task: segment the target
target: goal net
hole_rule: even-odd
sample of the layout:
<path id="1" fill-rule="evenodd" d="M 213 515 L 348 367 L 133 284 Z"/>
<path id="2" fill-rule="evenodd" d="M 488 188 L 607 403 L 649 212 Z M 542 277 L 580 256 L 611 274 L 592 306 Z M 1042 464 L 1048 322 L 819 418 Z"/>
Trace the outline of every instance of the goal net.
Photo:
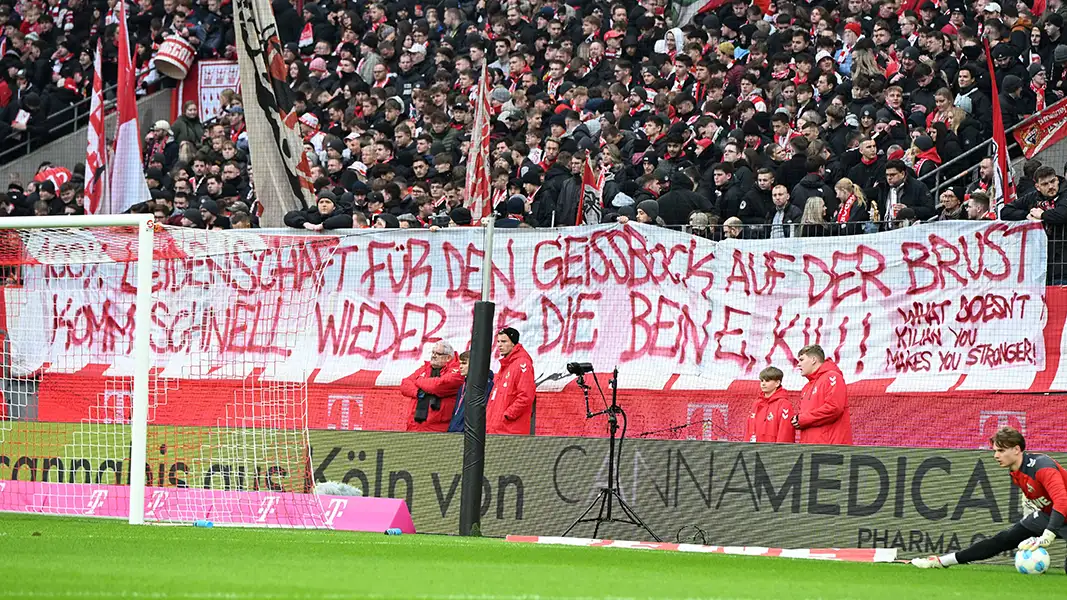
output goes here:
<path id="1" fill-rule="evenodd" d="M 311 358 L 292 351 L 307 323 L 336 239 L 251 233 L 223 235 L 202 231 L 160 227 L 142 216 L 61 218 L 62 226 L 40 227 L 40 219 L 0 219 L 0 395 L 0 510 L 125 518 L 133 523 L 209 521 L 225 525 L 310 528 L 324 527 L 323 512 L 314 494 L 307 420 L 307 383 Z"/>

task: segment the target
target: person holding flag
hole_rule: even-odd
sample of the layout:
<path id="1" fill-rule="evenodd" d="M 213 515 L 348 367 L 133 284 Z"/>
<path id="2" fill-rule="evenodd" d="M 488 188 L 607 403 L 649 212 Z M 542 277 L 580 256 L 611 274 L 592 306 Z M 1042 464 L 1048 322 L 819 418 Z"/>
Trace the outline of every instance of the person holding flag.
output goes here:
<path id="1" fill-rule="evenodd" d="M 993 124 L 993 153 L 995 161 L 994 180 L 994 188 L 1000 192 L 999 196 L 992 199 L 995 212 L 999 214 L 1002 207 L 1012 203 L 1016 197 L 1014 182 L 1009 167 L 1007 144 L 1005 129 L 993 60 L 987 38 L 984 42 L 990 77 Z"/>

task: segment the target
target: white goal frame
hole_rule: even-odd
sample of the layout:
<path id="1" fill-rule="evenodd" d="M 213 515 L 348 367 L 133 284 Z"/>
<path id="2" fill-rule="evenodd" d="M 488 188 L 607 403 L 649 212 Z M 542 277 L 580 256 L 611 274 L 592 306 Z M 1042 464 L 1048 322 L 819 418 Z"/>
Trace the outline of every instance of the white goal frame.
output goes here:
<path id="1" fill-rule="evenodd" d="M 147 445 L 147 426 L 151 353 L 149 342 L 150 332 L 150 313 L 152 298 L 154 236 L 156 223 L 151 214 L 118 214 L 112 215 L 57 216 L 11 217 L 0 219 L 0 230 L 74 228 L 78 229 L 108 227 L 136 227 L 138 234 L 138 247 L 135 272 L 136 287 L 134 321 L 134 366 L 131 423 L 129 523 L 135 525 L 144 524 L 144 508 L 146 481 L 145 472 Z"/>

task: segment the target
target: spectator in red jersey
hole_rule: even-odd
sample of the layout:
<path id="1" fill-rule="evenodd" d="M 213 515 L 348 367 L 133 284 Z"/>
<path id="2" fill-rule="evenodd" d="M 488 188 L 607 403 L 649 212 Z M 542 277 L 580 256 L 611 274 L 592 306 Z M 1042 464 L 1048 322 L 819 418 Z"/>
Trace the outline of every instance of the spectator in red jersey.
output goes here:
<path id="1" fill-rule="evenodd" d="M 792 425 L 800 431 L 799 443 L 852 445 L 852 438 L 847 393 L 842 373 L 834 362 L 826 359 L 824 351 L 819 345 L 807 345 L 798 352 L 797 359 L 801 372 L 808 380 L 801 393 L 801 399 L 798 414 L 793 417 Z"/>
<path id="2" fill-rule="evenodd" d="M 774 366 L 762 370 L 759 375 L 761 393 L 755 402 L 746 429 L 745 440 L 752 442 L 783 443 L 794 443 L 796 438 L 796 432 L 791 423 L 792 404 L 782 386 L 783 372 Z"/>
<path id="3" fill-rule="evenodd" d="M 1010 427 L 1002 427 L 990 439 L 998 466 L 1009 470 L 1012 484 L 1018 487 L 1026 500 L 1025 516 L 1018 522 L 990 538 L 986 538 L 961 551 L 944 555 L 912 559 L 911 564 L 920 568 L 943 568 L 984 560 L 1017 548 L 1028 550 L 1049 546 L 1056 538 L 1067 539 L 1065 516 L 1067 512 L 1067 471 L 1055 460 L 1047 455 L 1026 452 L 1025 439 L 1020 432 Z"/>
<path id="4" fill-rule="evenodd" d="M 401 382 L 400 389 L 402 395 L 413 400 L 407 427 L 407 431 L 422 431 L 447 432 L 454 409 L 457 393 L 464 381 L 456 353 L 448 342 L 439 341 L 432 348 L 430 360 Z"/>
<path id="5" fill-rule="evenodd" d="M 500 369 L 494 380 L 494 387 L 488 403 L 486 418 L 487 434 L 511 434 L 524 435 L 531 434 L 531 420 L 536 390 L 534 371 L 531 357 L 519 342 L 519 332 L 513 328 L 507 327 L 497 333 L 497 342 L 500 355 Z"/>

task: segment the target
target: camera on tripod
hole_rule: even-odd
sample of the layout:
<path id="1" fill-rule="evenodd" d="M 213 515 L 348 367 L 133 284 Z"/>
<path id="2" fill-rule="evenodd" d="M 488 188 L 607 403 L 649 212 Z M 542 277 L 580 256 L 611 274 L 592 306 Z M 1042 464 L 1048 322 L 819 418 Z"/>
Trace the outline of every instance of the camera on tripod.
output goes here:
<path id="1" fill-rule="evenodd" d="M 593 367 L 591 363 L 586 362 L 584 363 L 572 362 L 567 364 L 568 373 L 581 377 L 585 374 L 593 372 Z"/>
<path id="2" fill-rule="evenodd" d="M 618 367 L 614 368 L 609 383 L 611 390 L 611 404 L 608 406 L 605 398 L 605 410 L 594 412 L 590 409 L 589 398 L 590 386 L 584 382 L 584 374 L 591 373 L 602 398 L 604 396 L 592 364 L 587 362 L 572 362 L 567 364 L 567 372 L 577 377 L 577 384 L 583 392 L 587 418 L 591 419 L 602 415 L 607 415 L 609 439 L 608 469 L 607 486 L 602 488 L 594 501 L 562 534 L 564 538 L 581 523 L 594 523 L 593 537 L 596 538 L 602 525 L 613 523 L 620 523 L 638 526 L 650 535 L 657 542 L 661 540 L 644 522 L 626 502 L 618 490 L 619 469 L 621 456 L 622 441 L 625 437 L 625 413 L 618 403 Z M 618 454 L 616 450 L 616 439 L 619 427 L 618 418 L 621 414 L 623 418 L 622 438 L 618 441 Z M 613 508 L 616 504 L 622 512 L 622 516 L 613 513 Z M 594 513 L 594 508 L 599 506 L 599 510 Z"/>

